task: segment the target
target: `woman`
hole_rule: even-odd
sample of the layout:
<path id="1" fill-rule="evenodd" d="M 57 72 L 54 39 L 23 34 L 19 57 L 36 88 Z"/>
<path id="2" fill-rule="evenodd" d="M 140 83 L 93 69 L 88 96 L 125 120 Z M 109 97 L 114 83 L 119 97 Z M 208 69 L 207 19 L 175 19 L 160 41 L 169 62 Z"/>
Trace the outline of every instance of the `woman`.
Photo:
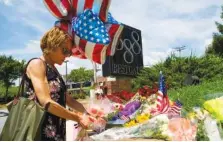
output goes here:
<path id="1" fill-rule="evenodd" d="M 89 119 L 83 119 L 83 115 L 86 111 L 82 104 L 73 99 L 66 92 L 66 86 L 62 78 L 58 72 L 54 65 L 57 64 L 61 65 L 64 61 L 66 57 L 70 57 L 71 53 L 72 43 L 72 38 L 65 32 L 61 29 L 57 27 L 54 27 L 46 33 L 42 38 L 41 43 L 41 48 L 43 55 L 39 58 L 33 59 L 29 62 L 27 66 L 25 78 L 26 88 L 26 96 L 36 98 L 37 103 L 46 108 L 47 112 L 45 119 L 41 128 L 41 132 L 42 140 L 48 140 L 46 141 L 57 140 L 65 140 L 66 123 L 65 119 L 76 121 L 83 127 L 86 128 L 90 125 Z M 79 113 L 72 112 L 66 109 L 66 104 L 73 109 L 79 112 Z"/>

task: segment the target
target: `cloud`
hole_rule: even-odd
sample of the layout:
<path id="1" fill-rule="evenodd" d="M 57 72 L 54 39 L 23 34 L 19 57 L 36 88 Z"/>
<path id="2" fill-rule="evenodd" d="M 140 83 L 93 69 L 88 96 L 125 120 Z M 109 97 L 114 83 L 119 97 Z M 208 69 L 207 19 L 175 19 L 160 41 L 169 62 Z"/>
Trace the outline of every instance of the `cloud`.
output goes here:
<path id="1" fill-rule="evenodd" d="M 92 65 L 91 61 L 87 60 L 79 59 L 75 57 L 71 57 L 66 60 L 68 60 L 67 65 L 67 71 L 68 75 L 71 71 L 71 70 L 80 68 L 81 67 L 85 67 L 87 69 L 93 69 L 93 65 Z M 59 72 L 63 75 L 67 74 L 66 73 L 66 63 L 63 63 L 61 66 L 57 65 L 56 66 Z"/>
<path id="2" fill-rule="evenodd" d="M 0 3 L 2 3 L 8 6 L 12 6 L 12 0 L 0 0 Z"/>
<path id="3" fill-rule="evenodd" d="M 30 40 L 25 46 L 24 48 L 20 48 L 18 49 L 14 48 L 9 50 L 1 50 L 0 52 L 1 56 L 3 54 L 7 55 L 11 55 L 15 56 L 18 55 L 31 54 L 29 55 L 33 54 L 37 54 L 37 53 L 41 54 L 40 43 L 40 41 L 38 40 Z"/>
<path id="4" fill-rule="evenodd" d="M 139 29 L 142 31 L 142 37 L 144 56 L 144 64 L 154 64 L 167 57 L 173 47 L 185 45 L 189 50 L 183 52 L 183 55 L 190 55 L 190 50 L 196 51 L 196 55 L 200 55 L 204 53 L 206 41 L 212 38 L 212 33 L 216 31 L 215 21 L 220 21 L 220 14 L 221 10 L 220 6 L 223 2 L 220 0 L 200 0 L 196 1 L 188 0 L 187 1 L 181 0 L 169 0 L 165 1 L 161 0 L 149 0 L 151 1 L 143 0 L 138 1 L 130 0 L 124 0 L 120 1 L 113 1 L 111 5 L 111 12 L 114 18 L 121 22 Z M 206 11 L 208 11 L 208 16 L 203 16 Z"/>
<path id="5" fill-rule="evenodd" d="M 38 34 L 42 34 L 46 31 L 51 27 L 53 26 L 54 22 L 56 19 L 48 12 L 43 3 L 43 1 L 34 1 L 30 2 L 29 0 L 17 0 L 19 1 L 13 0 L 2 0 L 2 2 L 7 6 L 3 8 L 5 9 L 1 11 L 0 12 L 1 16 L 2 15 L 10 21 L 14 23 L 22 24 L 23 25 L 27 26 L 27 28 L 32 28 L 32 30 L 35 30 Z"/>

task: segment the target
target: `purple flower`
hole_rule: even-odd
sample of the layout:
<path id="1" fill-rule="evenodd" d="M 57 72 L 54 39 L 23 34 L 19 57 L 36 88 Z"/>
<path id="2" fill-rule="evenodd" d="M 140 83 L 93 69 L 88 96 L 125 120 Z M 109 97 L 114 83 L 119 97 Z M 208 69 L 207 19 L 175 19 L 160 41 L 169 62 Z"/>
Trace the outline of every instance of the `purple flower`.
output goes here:
<path id="1" fill-rule="evenodd" d="M 134 112 L 140 108 L 141 104 L 139 101 L 135 101 L 128 103 L 122 111 L 118 113 L 119 118 L 120 117 L 124 115 L 125 116 L 129 116 L 134 113 Z"/>

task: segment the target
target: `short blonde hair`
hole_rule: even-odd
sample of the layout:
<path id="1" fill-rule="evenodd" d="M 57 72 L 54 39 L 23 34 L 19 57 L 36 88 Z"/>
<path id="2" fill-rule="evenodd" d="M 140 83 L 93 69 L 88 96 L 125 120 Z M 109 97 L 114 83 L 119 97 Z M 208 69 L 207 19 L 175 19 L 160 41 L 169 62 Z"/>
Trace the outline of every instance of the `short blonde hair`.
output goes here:
<path id="1" fill-rule="evenodd" d="M 43 53 L 43 54 L 47 55 L 48 54 L 52 51 L 59 47 L 61 47 L 61 45 L 65 43 L 69 40 L 71 40 L 70 36 L 62 30 L 57 27 L 53 27 L 53 28 L 49 30 L 49 31 L 45 33 L 41 40 L 40 46 Z"/>

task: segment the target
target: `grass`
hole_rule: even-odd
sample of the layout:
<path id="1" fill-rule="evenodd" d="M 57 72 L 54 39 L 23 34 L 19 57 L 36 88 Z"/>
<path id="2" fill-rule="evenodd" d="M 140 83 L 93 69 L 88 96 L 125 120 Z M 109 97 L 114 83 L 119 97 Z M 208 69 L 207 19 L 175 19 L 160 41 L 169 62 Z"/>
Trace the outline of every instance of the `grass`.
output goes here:
<path id="1" fill-rule="evenodd" d="M 183 104 L 183 110 L 188 111 L 186 112 L 191 111 L 192 108 L 195 107 L 201 107 L 204 102 L 209 99 L 215 98 L 221 96 L 223 96 L 223 80 L 215 80 L 217 81 L 205 82 L 196 86 L 189 86 L 174 90 L 170 90 L 169 89 L 168 94 L 171 100 L 174 100 L 179 99 Z"/>
<path id="2" fill-rule="evenodd" d="M 6 108 L 6 104 L 0 104 L 0 109 L 5 109 Z"/>
<path id="3" fill-rule="evenodd" d="M 15 86 L 9 88 L 9 92 L 8 97 L 12 97 L 16 95 L 18 91 L 18 87 L 13 87 Z M 5 88 L 4 87 L 0 85 L 0 96 L 1 98 L 5 96 Z"/>

